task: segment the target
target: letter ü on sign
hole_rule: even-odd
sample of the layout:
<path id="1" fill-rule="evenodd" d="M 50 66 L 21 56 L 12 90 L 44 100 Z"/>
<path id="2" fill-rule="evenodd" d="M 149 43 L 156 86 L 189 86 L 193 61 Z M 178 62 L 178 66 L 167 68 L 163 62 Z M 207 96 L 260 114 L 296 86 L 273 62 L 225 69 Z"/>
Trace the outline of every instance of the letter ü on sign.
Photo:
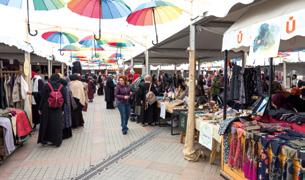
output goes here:
<path id="1" fill-rule="evenodd" d="M 290 18 L 289 16 L 289 19 L 286 23 L 286 32 L 289 34 L 294 32 L 296 28 L 296 21 L 292 15 Z"/>
<path id="2" fill-rule="evenodd" d="M 237 36 L 237 42 L 240 44 L 241 43 L 243 39 L 243 35 L 242 31 L 239 31 L 238 35 Z"/>

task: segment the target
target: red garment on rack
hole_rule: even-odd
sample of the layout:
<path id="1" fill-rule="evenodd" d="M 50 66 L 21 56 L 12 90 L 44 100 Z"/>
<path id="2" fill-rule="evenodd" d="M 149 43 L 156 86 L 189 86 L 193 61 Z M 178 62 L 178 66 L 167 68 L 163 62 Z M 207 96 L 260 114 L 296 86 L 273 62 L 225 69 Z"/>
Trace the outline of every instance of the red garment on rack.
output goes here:
<path id="1" fill-rule="evenodd" d="M 11 111 L 15 113 L 16 113 L 16 128 L 17 132 L 16 136 L 19 137 L 23 137 L 28 135 L 32 132 L 32 128 L 30 124 L 30 122 L 25 112 L 22 110 L 14 108 L 10 108 L 10 112 Z"/>

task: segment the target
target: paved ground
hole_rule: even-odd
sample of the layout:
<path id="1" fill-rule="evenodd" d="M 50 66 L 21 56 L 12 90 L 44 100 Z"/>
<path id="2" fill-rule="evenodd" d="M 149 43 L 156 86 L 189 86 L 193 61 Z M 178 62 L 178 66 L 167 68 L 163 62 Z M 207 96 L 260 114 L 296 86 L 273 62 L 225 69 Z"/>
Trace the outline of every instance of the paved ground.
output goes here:
<path id="1" fill-rule="evenodd" d="M 85 127 L 73 131 L 73 137 L 64 141 L 60 148 L 46 147 L 36 144 L 37 138 L 37 133 L 22 147 L 18 150 L 0 166 L 0 179 L 40 179 L 70 179 L 78 176 L 82 174 L 91 167 L 103 161 L 107 158 L 153 131 L 154 129 L 150 127 L 143 127 L 135 123 L 129 123 L 130 130 L 127 136 L 123 136 L 120 129 L 119 114 L 117 110 L 106 110 L 103 97 L 99 97 L 88 107 L 88 112 L 84 114 L 85 118 Z M 108 170 L 104 171 L 98 176 L 94 177 L 96 179 L 177 179 L 206 179 L 206 174 L 217 174 L 211 179 L 219 179 L 219 167 L 207 165 L 207 162 L 191 163 L 183 160 L 182 151 L 183 146 L 180 144 L 177 136 L 169 136 L 170 132 L 168 128 L 163 128 L 162 133 L 157 136 L 117 163 L 111 166 Z"/>

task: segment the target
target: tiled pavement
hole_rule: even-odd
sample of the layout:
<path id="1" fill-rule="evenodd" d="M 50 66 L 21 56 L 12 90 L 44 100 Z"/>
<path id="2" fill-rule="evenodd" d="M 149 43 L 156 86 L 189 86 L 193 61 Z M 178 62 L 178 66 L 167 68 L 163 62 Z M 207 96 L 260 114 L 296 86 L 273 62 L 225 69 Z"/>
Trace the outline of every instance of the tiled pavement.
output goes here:
<path id="1" fill-rule="evenodd" d="M 37 131 L 33 137 L 20 148 L 0 166 L 0 180 L 5 179 L 40 179 L 70 179 L 79 175 L 110 156 L 115 154 L 120 150 L 149 133 L 154 129 L 150 127 L 143 127 L 135 123 L 129 123 L 130 130 L 127 136 L 123 136 L 120 130 L 119 114 L 117 110 L 106 110 L 103 97 L 96 97 L 94 103 L 89 105 L 88 112 L 84 114 L 85 118 L 85 127 L 74 130 L 72 138 L 65 140 L 60 148 L 50 147 L 46 147 L 36 144 L 37 138 Z M 177 142 L 179 141 L 178 136 L 170 136 L 169 129 L 164 128 L 161 134 L 155 137 L 151 140 L 126 157 L 110 167 L 94 179 L 116 179 L 120 180 L 129 179 L 129 180 L 136 179 L 206 179 L 207 175 L 213 174 L 210 179 L 219 179 L 219 168 L 216 166 L 209 166 L 206 162 L 192 163 L 183 160 L 182 150 L 183 146 Z"/>
<path id="2" fill-rule="evenodd" d="M 120 160 L 111 166 L 106 170 L 101 172 L 92 178 L 98 180 L 107 180 L 111 179 L 120 180 L 181 180 L 219 180 L 223 179 L 219 175 L 219 166 L 213 165 L 209 165 L 207 161 L 202 161 L 194 163 L 191 163 L 183 159 L 182 148 L 184 147 L 179 143 L 179 138 L 170 135 L 168 130 L 164 129 L 161 133 L 145 144 L 137 149 L 128 156 Z"/>

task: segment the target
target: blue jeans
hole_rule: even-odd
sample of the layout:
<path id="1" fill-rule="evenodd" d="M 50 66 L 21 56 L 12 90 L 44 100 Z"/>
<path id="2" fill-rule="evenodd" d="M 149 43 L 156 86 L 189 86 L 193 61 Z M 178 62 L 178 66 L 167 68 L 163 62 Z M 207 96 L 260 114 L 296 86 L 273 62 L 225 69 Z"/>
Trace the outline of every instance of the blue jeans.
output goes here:
<path id="1" fill-rule="evenodd" d="M 128 125 L 128 121 L 130 114 L 130 110 L 131 108 L 129 103 L 118 103 L 117 106 L 119 110 L 121 118 L 121 123 L 122 131 L 125 132 L 128 130 L 127 123 Z"/>

